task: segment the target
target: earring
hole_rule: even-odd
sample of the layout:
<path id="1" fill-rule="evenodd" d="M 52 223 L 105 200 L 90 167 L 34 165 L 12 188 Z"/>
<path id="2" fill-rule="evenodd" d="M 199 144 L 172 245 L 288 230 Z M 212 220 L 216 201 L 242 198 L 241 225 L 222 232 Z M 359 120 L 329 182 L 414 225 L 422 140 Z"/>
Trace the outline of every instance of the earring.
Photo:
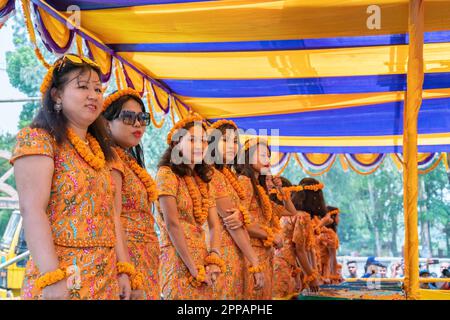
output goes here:
<path id="1" fill-rule="evenodd" d="M 60 113 L 62 109 L 62 104 L 61 102 L 57 102 L 54 106 L 54 110 L 58 113 Z"/>

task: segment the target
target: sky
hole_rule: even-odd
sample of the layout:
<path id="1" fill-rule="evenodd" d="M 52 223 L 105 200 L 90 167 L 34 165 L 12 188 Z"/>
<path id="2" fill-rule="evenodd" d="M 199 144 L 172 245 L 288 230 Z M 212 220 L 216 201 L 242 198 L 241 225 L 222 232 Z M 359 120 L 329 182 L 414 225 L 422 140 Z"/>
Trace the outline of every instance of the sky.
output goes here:
<path id="1" fill-rule="evenodd" d="M 27 96 L 11 86 L 6 70 L 6 51 L 14 51 L 14 46 L 12 41 L 13 37 L 12 27 L 11 29 L 12 22 L 11 18 L 0 30 L 0 135 L 7 132 L 14 134 L 18 131 L 17 126 L 23 103 L 4 103 L 2 100 L 23 98 Z"/>

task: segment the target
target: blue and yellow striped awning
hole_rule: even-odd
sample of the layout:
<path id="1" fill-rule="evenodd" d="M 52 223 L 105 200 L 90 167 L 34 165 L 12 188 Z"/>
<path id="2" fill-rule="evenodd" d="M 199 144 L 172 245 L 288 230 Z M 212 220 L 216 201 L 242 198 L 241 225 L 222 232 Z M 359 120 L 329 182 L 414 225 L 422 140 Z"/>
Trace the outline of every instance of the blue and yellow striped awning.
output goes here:
<path id="1" fill-rule="evenodd" d="M 287 0 L 283 1 L 247 0 L 225 0 L 221 1 L 181 0 L 31 0 L 41 26 L 41 37 L 56 53 L 66 48 L 73 32 L 87 40 L 90 54 L 103 66 L 106 81 L 115 65 L 125 73 L 124 82 L 142 92 L 146 91 L 146 81 L 151 82 L 161 101 L 170 101 L 169 96 L 173 95 L 181 117 L 190 108 L 213 121 L 220 118 L 231 118 L 243 129 L 279 130 L 280 151 L 304 153 L 396 153 L 402 151 L 403 115 L 408 54 L 408 0 Z M 424 94 L 418 122 L 419 152 L 450 152 L 450 0 L 434 0 L 425 2 Z M 379 13 L 380 29 L 371 29 L 371 19 Z M 80 23 L 75 30 L 68 29 L 66 19 Z M 167 106 L 163 102 L 159 109 L 165 111 Z"/>

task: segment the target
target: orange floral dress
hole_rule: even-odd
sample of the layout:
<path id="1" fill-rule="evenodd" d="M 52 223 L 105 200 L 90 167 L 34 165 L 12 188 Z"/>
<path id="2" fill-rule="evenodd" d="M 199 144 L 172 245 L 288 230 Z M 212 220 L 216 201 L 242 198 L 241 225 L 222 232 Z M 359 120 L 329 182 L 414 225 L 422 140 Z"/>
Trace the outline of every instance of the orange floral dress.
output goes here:
<path id="1" fill-rule="evenodd" d="M 59 146 L 49 133 L 42 129 L 23 128 L 18 134 L 16 143 L 11 160 L 12 165 L 19 157 L 34 155 L 48 156 L 54 160 L 54 171 L 50 193 L 50 199 L 46 210 L 49 221 L 57 255 L 61 268 L 66 268 L 70 275 L 67 281 L 73 285 L 70 294 L 70 299 L 119 299 L 119 289 L 116 270 L 115 233 L 113 215 L 113 186 L 109 164 L 99 171 L 95 170 L 82 159 L 68 140 Z M 42 299 L 42 292 L 35 287 L 35 282 L 40 275 L 39 271 L 31 256 L 27 266 L 22 292 L 22 299 Z"/>
<path id="2" fill-rule="evenodd" d="M 327 252 L 326 255 L 322 257 L 321 251 L 320 238 L 322 231 L 325 227 L 318 227 L 321 221 L 319 217 L 315 215 L 312 219 L 312 225 L 314 232 L 313 231 L 314 237 L 313 245 L 314 254 L 316 261 L 316 267 L 318 272 L 321 276 L 322 277 L 324 273 L 323 266 L 324 263 L 326 263 L 325 259 L 329 259 L 329 256 Z"/>
<path id="3" fill-rule="evenodd" d="M 336 233 L 330 228 L 322 227 L 320 233 L 318 237 L 318 245 L 320 254 L 321 270 L 321 277 L 327 278 L 332 275 L 331 272 L 331 263 L 330 259 L 329 250 L 332 249 L 337 250 L 339 245 L 339 241 Z"/>
<path id="4" fill-rule="evenodd" d="M 189 282 L 190 273 L 178 253 L 175 247 L 172 243 L 163 218 L 163 215 L 158 205 L 157 223 L 160 228 L 160 246 L 161 250 L 159 271 L 161 292 L 163 300 L 207 300 L 215 298 L 212 288 L 203 283 L 200 287 L 193 287 Z M 193 212 L 193 203 L 184 180 L 176 175 L 169 167 L 164 166 L 159 168 L 157 173 L 156 182 L 159 196 L 173 196 L 176 200 L 178 212 L 178 218 L 185 237 L 189 251 L 196 264 L 200 264 L 204 265 L 204 261 L 208 253 L 205 236 L 205 232 L 201 225 L 196 222 Z M 211 193 L 210 201 L 211 207 L 215 206 L 215 202 Z"/>
<path id="5" fill-rule="evenodd" d="M 157 236 L 155 230 L 155 221 L 152 212 L 152 205 L 149 201 L 147 192 L 143 183 L 127 164 L 124 161 L 120 160 L 114 163 L 113 168 L 120 172 L 122 176 L 122 201 L 121 222 L 127 238 L 127 245 L 130 258 L 136 269 L 144 275 L 144 300 L 160 300 L 159 274 L 158 276 L 160 250 Z"/>
<path id="6" fill-rule="evenodd" d="M 244 256 L 236 244 L 227 230 L 223 228 L 221 239 L 222 245 L 222 255 L 227 267 L 224 275 L 218 280 L 217 290 L 219 294 L 218 298 L 225 300 L 240 300 L 244 298 L 244 281 L 245 261 Z M 228 197 L 232 203 L 234 208 L 239 208 L 240 202 L 241 201 L 238 194 L 231 184 L 226 178 L 223 173 L 218 170 L 214 169 L 214 174 L 211 182 L 210 183 L 216 200 L 222 198 Z"/>
<path id="7" fill-rule="evenodd" d="M 244 272 L 244 282 L 245 288 L 244 299 L 253 300 L 268 300 L 272 299 L 273 266 L 273 247 L 265 247 L 260 239 L 255 238 L 251 238 L 251 243 L 258 257 L 259 262 L 264 268 L 264 288 L 261 290 L 254 290 L 254 276 L 247 271 L 250 266 L 247 260 Z M 255 192 L 253 189 L 250 178 L 242 175 L 238 177 L 241 185 L 246 193 L 246 202 L 244 205 L 248 210 L 252 222 L 267 227 L 273 228 L 272 221 L 268 222 L 266 220 L 262 209 L 258 204 Z M 273 214 L 277 214 L 274 211 Z"/>
<path id="8" fill-rule="evenodd" d="M 282 228 L 284 244 L 281 249 L 275 249 L 274 260 L 274 277 L 273 296 L 276 298 L 284 298 L 297 293 L 307 287 L 303 280 L 305 275 L 297 261 L 296 246 L 304 247 L 306 251 L 315 254 L 315 242 L 311 218 L 309 214 L 305 212 L 300 212 L 295 216 L 281 217 L 280 222 Z"/>

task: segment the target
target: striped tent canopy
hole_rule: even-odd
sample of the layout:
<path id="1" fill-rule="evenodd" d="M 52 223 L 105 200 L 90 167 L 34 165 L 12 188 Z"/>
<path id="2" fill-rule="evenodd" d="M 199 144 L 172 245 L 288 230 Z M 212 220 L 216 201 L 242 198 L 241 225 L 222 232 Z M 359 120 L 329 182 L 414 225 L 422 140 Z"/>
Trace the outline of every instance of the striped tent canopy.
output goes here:
<path id="1" fill-rule="evenodd" d="M 119 86 L 133 87 L 147 96 L 157 112 L 175 112 L 183 118 L 191 109 L 213 122 L 222 118 L 232 119 L 244 130 L 266 130 L 268 135 L 278 133 L 275 143 L 279 144 L 280 155 L 275 162 L 281 169 L 289 155 L 317 171 L 324 170 L 335 162 L 338 152 L 340 161 L 368 173 L 383 161 L 386 153 L 402 153 L 403 110 L 406 86 L 408 50 L 408 0 L 283 0 L 276 1 L 254 0 L 226 0 L 218 1 L 196 0 L 22 0 L 23 9 L 32 33 L 38 34 L 49 50 L 60 55 L 77 45 L 79 52 L 86 52 L 102 66 L 103 81 L 108 81 L 114 72 Z M 418 124 L 419 150 L 427 155 L 450 151 L 450 18 L 450 0 L 430 0 L 425 2 L 424 89 Z M 0 1 L 4 5 L 15 1 Z"/>

